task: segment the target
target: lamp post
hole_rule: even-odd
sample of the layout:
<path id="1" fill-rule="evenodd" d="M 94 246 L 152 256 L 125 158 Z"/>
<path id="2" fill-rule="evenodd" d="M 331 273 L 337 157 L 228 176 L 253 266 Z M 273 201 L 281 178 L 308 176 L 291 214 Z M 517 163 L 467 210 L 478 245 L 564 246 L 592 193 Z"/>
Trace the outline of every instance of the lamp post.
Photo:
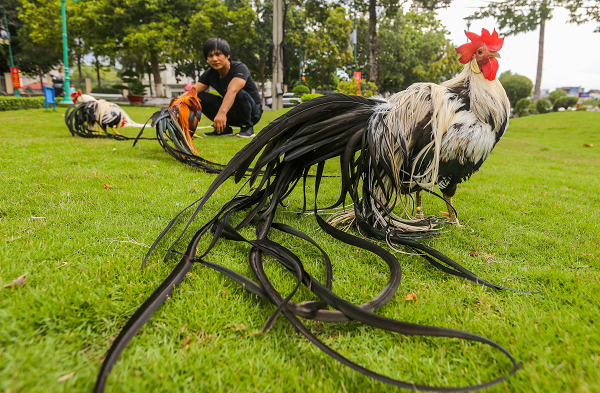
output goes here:
<path id="1" fill-rule="evenodd" d="M 300 45 L 299 50 L 299 56 L 300 60 L 299 65 L 299 79 L 298 84 L 301 85 L 302 83 L 302 74 L 303 64 L 304 66 L 302 59 L 302 48 Z"/>
<path id="2" fill-rule="evenodd" d="M 64 82 L 64 95 L 63 99 L 62 104 L 70 104 L 72 103 L 69 99 L 71 93 L 68 63 L 68 53 L 67 40 L 66 17 L 66 5 L 65 7 L 66 0 L 61 0 L 62 26 L 63 48 L 65 81 Z"/>
<path id="3" fill-rule="evenodd" d="M 0 34 L 3 42 L 5 41 L 8 43 L 10 62 L 11 69 L 14 68 L 14 62 L 12 52 L 12 48 L 10 42 L 10 35 L 9 31 L 7 18 L 6 13 L 6 9 L 5 11 L 4 7 L 0 6 L 2 8 L 4 15 L 5 30 L 3 29 L 2 29 Z M 20 97 L 19 93 L 18 88 L 14 88 L 14 96 L 16 97 Z"/>
<path id="4" fill-rule="evenodd" d="M 465 22 L 466 20 L 467 27 L 467 31 L 470 31 L 470 28 L 473 18 L 469 16 L 469 17 L 464 18 Z"/>
<path id="5" fill-rule="evenodd" d="M 357 32 L 356 11 L 356 0 L 354 0 L 353 5 L 354 10 L 353 27 L 352 37 L 353 45 L 353 49 L 354 67 L 353 72 L 356 72 L 358 68 L 357 61 Z"/>

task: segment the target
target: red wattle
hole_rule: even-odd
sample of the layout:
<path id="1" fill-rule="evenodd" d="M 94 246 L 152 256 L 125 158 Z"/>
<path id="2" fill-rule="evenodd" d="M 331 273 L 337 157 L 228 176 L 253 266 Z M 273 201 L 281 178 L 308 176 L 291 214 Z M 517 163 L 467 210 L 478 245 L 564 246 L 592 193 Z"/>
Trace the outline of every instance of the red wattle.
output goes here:
<path id="1" fill-rule="evenodd" d="M 489 80 L 489 81 L 493 81 L 496 77 L 497 71 L 499 67 L 499 63 L 498 63 L 497 59 L 492 57 L 493 58 L 488 58 L 488 62 L 487 60 L 481 67 L 482 72 L 485 78 Z"/>

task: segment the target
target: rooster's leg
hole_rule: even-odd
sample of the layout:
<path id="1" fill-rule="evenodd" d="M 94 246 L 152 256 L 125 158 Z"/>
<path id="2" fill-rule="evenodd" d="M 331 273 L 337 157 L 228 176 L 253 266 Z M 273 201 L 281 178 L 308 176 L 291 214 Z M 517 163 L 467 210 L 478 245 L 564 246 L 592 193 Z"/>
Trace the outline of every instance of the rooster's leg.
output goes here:
<path id="1" fill-rule="evenodd" d="M 460 224 L 456 216 L 455 211 L 452 205 L 452 197 L 448 196 L 445 194 L 443 194 L 443 198 L 446 202 L 448 210 L 448 212 L 449 222 L 454 225 L 460 228 Z"/>
<path id="2" fill-rule="evenodd" d="M 416 209 L 415 207 L 416 213 L 416 219 L 424 219 L 424 217 L 422 205 L 422 198 L 421 191 L 417 191 L 415 195 L 415 201 Z"/>
<path id="3" fill-rule="evenodd" d="M 112 128 L 112 130 L 113 130 L 115 134 L 119 135 L 123 135 L 119 133 L 116 128 Z"/>

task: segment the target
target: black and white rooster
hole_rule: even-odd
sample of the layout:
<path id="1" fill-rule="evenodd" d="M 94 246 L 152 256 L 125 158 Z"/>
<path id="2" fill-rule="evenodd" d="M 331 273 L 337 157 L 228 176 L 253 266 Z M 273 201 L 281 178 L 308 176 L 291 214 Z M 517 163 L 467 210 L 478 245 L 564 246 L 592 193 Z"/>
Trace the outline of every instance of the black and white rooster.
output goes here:
<path id="1" fill-rule="evenodd" d="M 255 172 L 263 169 L 277 178 L 285 166 L 296 167 L 296 172 L 289 181 L 290 186 L 307 170 L 314 165 L 337 156 L 341 158 L 343 182 L 338 207 L 349 193 L 356 207 L 354 211 L 338 219 L 359 218 L 380 230 L 410 232 L 424 230 L 430 227 L 430 220 L 423 220 L 420 191 L 439 186 L 449 207 L 450 223 L 459 224 L 451 202 L 459 183 L 467 179 L 481 167 L 507 128 L 510 104 L 502 85 L 496 78 L 499 54 L 505 38 L 499 38 L 498 33 L 483 29 L 482 35 L 466 32 L 471 42 L 456 48 L 465 67 L 457 77 L 439 85 L 431 83 L 417 83 L 385 100 L 335 94 L 315 99 L 298 106 L 263 129 L 258 137 L 235 156 L 209 189 L 208 194 L 212 193 L 224 179 L 235 173 L 238 181 L 255 157 L 264 147 L 264 151 L 254 167 Z M 416 193 L 416 214 L 414 218 L 405 207 L 409 219 L 403 219 L 392 212 L 404 195 Z M 362 152 L 356 160 L 355 152 Z"/>
<path id="2" fill-rule="evenodd" d="M 471 42 L 456 49 L 465 68 L 457 77 L 442 84 L 418 83 L 386 100 L 336 94 L 316 98 L 299 105 L 266 126 L 253 141 L 240 150 L 220 172 L 198 204 L 187 226 L 197 217 L 208 200 L 228 178 L 242 179 L 257 156 L 249 181 L 249 193 L 237 195 L 223 206 L 220 211 L 196 232 L 177 266 L 169 276 L 138 310 L 123 329 L 109 351 L 97 380 L 96 393 L 103 391 L 110 370 L 129 341 L 183 279 L 195 262 L 220 272 L 250 291 L 278 306 L 263 328 L 267 332 L 280 313 L 314 344 L 330 356 L 368 376 L 405 389 L 449 392 L 474 390 L 497 384 L 518 369 L 515 359 L 499 345 L 483 337 L 459 330 L 414 324 L 383 317 L 374 312 L 393 297 L 400 284 L 401 270 L 397 257 L 379 245 L 336 228 L 320 217 L 316 201 L 326 161 L 335 158 L 341 162 L 341 190 L 338 200 L 330 208 L 342 206 L 349 195 L 352 200 L 354 210 L 338 220 L 350 219 L 363 235 L 409 247 L 442 271 L 497 289 L 501 287 L 483 280 L 436 250 L 414 239 L 431 230 L 433 219 L 423 217 L 418 192 L 439 186 L 449 206 L 451 222 L 458 224 L 450 203 L 458 185 L 479 169 L 507 128 L 510 107 L 506 94 L 496 77 L 498 52 L 504 40 L 484 29 L 481 35 L 466 32 Z M 354 363 L 323 343 L 298 317 L 326 322 L 358 321 L 378 328 L 409 335 L 453 337 L 486 343 L 503 352 L 511 361 L 512 369 L 508 374 L 472 387 L 432 387 L 395 380 L 371 371 Z M 275 222 L 277 209 L 297 185 L 307 181 L 309 171 L 316 166 L 314 215 L 320 228 L 338 241 L 370 251 L 386 262 L 390 269 L 389 283 L 373 299 L 361 305 L 355 305 L 337 295 L 332 288 L 332 265 L 329 257 L 316 241 L 289 225 Z M 222 266 L 207 261 L 211 249 L 220 240 L 245 242 L 251 245 L 248 260 L 258 282 Z M 302 239 L 319 250 L 327 272 L 325 282 L 321 283 L 304 268 L 301 258 L 269 236 L 272 230 Z M 280 294 L 264 270 L 263 253 L 284 265 L 297 281 L 295 290 L 287 296 Z M 416 217 L 406 208 L 398 215 L 392 213 L 395 207 L 413 193 L 417 193 Z M 302 283 L 320 300 L 294 304 L 292 298 Z M 200 239 L 207 234 L 213 240 L 203 252 L 199 250 Z M 256 227 L 256 238 L 246 238 L 241 229 L 250 226 Z M 176 216 L 151 247 L 146 259 L 176 220 Z"/>
<path id="3" fill-rule="evenodd" d="M 116 104 L 103 100 L 97 100 L 92 96 L 76 91 L 71 96 L 74 104 L 79 104 L 76 109 L 78 110 L 73 109 L 73 112 L 83 112 L 78 115 L 87 120 L 88 125 L 97 125 L 108 135 L 107 128 L 111 128 L 117 135 L 121 135 L 116 129 L 123 127 L 135 127 L 140 128 L 145 125 L 134 122 L 124 110 Z"/>

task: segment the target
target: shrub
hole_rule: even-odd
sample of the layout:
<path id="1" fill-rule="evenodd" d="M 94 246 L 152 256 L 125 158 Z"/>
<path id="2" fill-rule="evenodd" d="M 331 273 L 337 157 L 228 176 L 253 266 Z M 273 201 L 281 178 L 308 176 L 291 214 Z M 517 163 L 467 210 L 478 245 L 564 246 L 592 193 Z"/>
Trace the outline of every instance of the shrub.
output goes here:
<path id="1" fill-rule="evenodd" d="M 359 95 L 366 97 L 370 97 L 378 94 L 377 86 L 374 83 L 366 81 L 362 81 L 360 85 L 360 90 L 358 84 L 353 81 L 342 81 L 338 84 L 336 92 L 352 95 Z"/>
<path id="2" fill-rule="evenodd" d="M 542 114 L 550 112 L 552 109 L 552 104 L 549 100 L 545 99 L 540 99 L 536 104 L 536 108 L 538 112 L 538 113 Z"/>
<path id="3" fill-rule="evenodd" d="M 4 97 L 0 96 L 0 111 L 4 111 L 24 109 L 28 109 L 45 108 L 45 101 L 44 97 L 16 97 L 8 96 Z"/>
<path id="4" fill-rule="evenodd" d="M 92 89 L 92 93 L 103 94 L 122 94 L 122 90 L 121 88 L 109 87 L 93 87 Z M 114 85 L 117 86 L 121 87 L 121 85 Z"/>
<path id="5" fill-rule="evenodd" d="M 304 85 L 296 85 L 292 90 L 293 94 L 294 92 L 294 97 L 300 97 L 305 94 L 309 93 L 310 91 L 308 87 Z"/>
<path id="6" fill-rule="evenodd" d="M 588 107 L 587 109 L 587 106 L 581 105 L 578 109 L 577 107 L 577 111 L 587 111 Z"/>
<path id="7" fill-rule="evenodd" d="M 527 98 L 521 98 L 516 104 L 515 109 L 515 113 L 518 117 L 522 117 L 527 115 L 530 114 L 530 108 L 532 105 L 532 101 Z"/>
<path id="8" fill-rule="evenodd" d="M 124 82 L 127 83 L 127 86 L 121 85 L 116 85 L 112 86 L 113 88 L 124 89 L 129 90 L 129 93 L 133 95 L 142 95 L 146 94 L 145 86 L 140 80 L 137 73 L 130 69 L 122 72 L 121 77 Z"/>
<path id="9" fill-rule="evenodd" d="M 304 102 L 309 100 L 315 98 L 323 96 L 324 95 L 320 94 L 316 93 L 317 94 L 304 94 L 301 98 L 301 102 Z"/>
<path id="10" fill-rule="evenodd" d="M 122 90 L 127 89 L 129 92 L 129 94 L 138 95 L 142 95 L 146 94 L 146 88 L 144 84 L 138 79 L 130 79 L 127 86 L 123 85 L 113 85 L 112 87 L 116 89 L 120 89 Z"/>
<path id="11" fill-rule="evenodd" d="M 593 97 L 588 99 L 587 99 L 582 102 L 582 105 L 586 105 L 594 107 L 599 106 L 600 106 L 600 99 Z"/>
<path id="12" fill-rule="evenodd" d="M 567 94 L 564 90 L 558 89 L 549 94 L 548 99 L 552 104 L 555 104 L 555 101 L 560 98 L 568 96 L 567 95 Z"/>
<path id="13" fill-rule="evenodd" d="M 557 99 L 554 103 L 554 105 L 553 109 L 556 111 L 560 108 L 564 108 L 566 109 L 573 106 L 577 104 L 578 100 L 578 97 L 562 97 Z"/>
<path id="14" fill-rule="evenodd" d="M 510 70 L 502 73 L 499 79 L 509 99 L 511 106 L 515 107 L 519 100 L 529 97 L 531 94 L 533 83 L 530 79 L 524 76 L 516 74 L 512 74 Z"/>

